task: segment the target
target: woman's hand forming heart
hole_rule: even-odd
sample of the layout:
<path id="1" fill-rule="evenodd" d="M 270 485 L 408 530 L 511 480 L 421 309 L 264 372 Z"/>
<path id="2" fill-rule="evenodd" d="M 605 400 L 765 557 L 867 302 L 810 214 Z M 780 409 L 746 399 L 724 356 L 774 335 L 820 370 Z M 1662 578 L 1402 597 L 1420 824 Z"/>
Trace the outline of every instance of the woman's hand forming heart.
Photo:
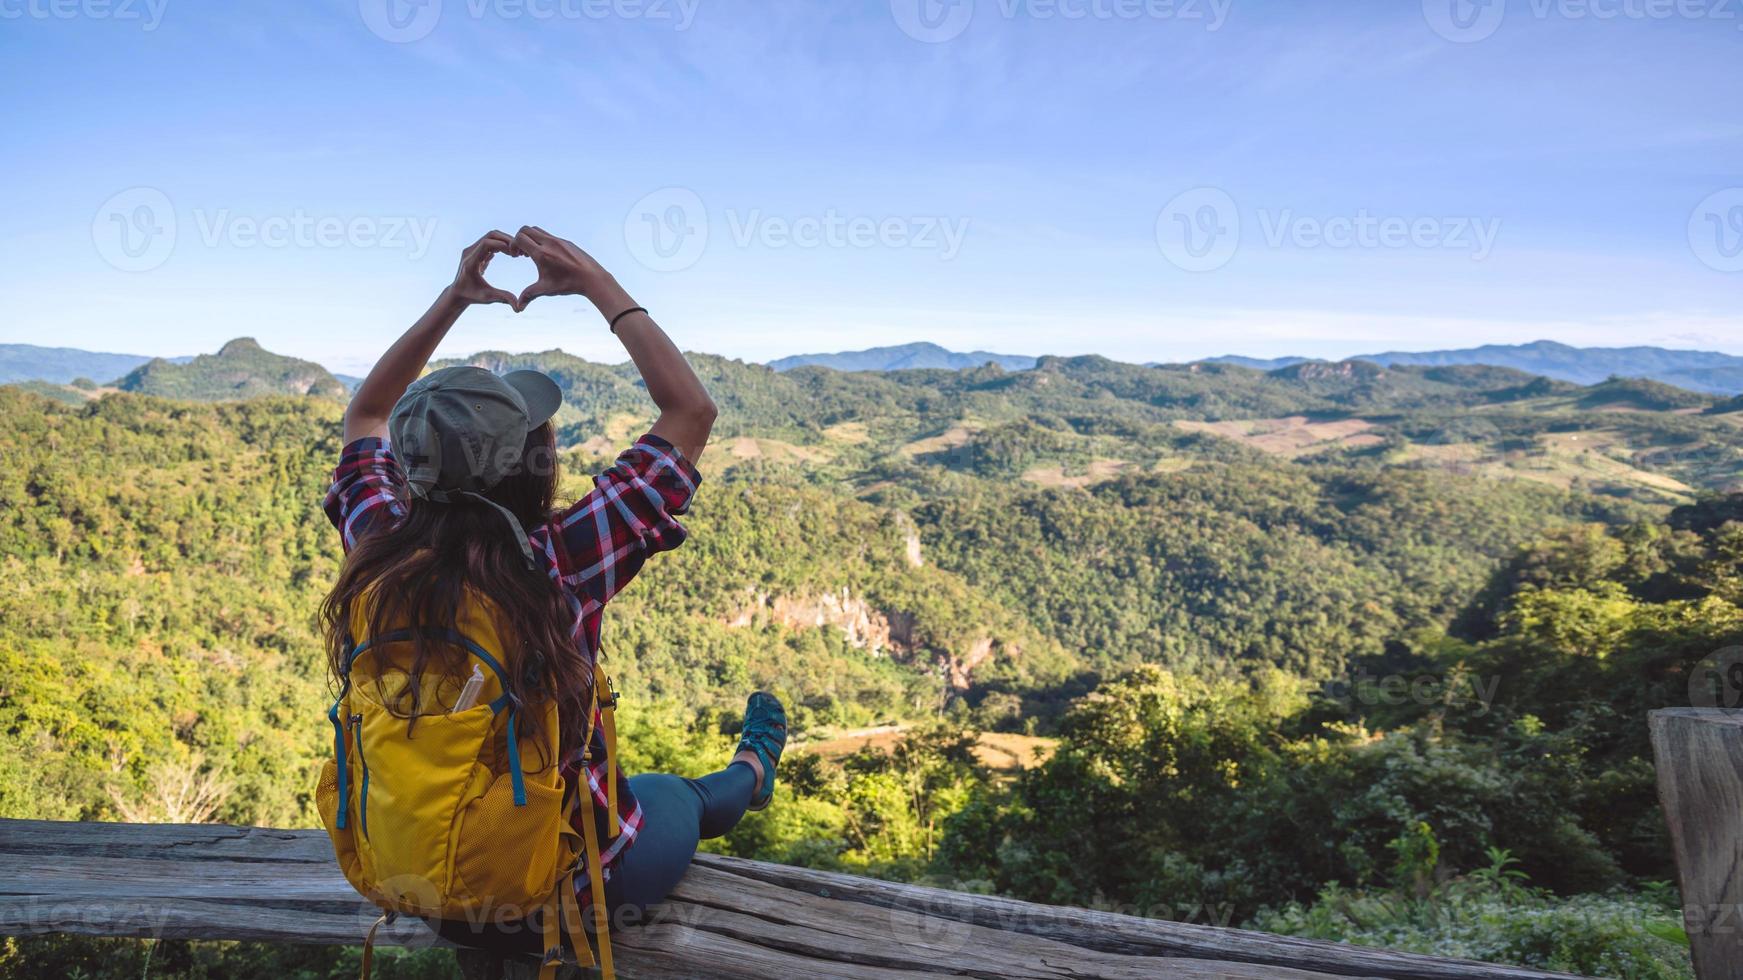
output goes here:
<path id="1" fill-rule="evenodd" d="M 518 256 L 522 253 L 515 240 L 503 232 L 492 230 L 463 252 L 457 273 L 448 293 L 464 305 L 504 303 L 519 313 L 524 307 L 523 299 L 508 291 L 490 285 L 484 278 L 484 272 L 493 256 L 502 253 Z"/>
<path id="2" fill-rule="evenodd" d="M 519 309 L 523 309 L 535 298 L 552 295 L 582 295 L 595 300 L 615 282 L 607 271 L 592 257 L 573 243 L 555 236 L 534 225 L 522 228 L 512 241 L 515 252 L 533 258 L 539 278 L 519 295 Z"/>

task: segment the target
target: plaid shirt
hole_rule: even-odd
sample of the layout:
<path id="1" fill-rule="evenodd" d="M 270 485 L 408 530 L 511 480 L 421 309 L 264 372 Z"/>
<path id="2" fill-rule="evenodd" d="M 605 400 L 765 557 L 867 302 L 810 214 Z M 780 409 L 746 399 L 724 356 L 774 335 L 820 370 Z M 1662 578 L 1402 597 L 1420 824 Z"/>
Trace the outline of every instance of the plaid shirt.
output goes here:
<path id="1" fill-rule="evenodd" d="M 623 453 L 613 466 L 595 478 L 593 491 L 528 534 L 541 566 L 567 598 L 575 616 L 571 635 L 584 658 L 598 657 L 603 607 L 638 573 L 648 556 L 680 546 L 688 534 L 676 518 L 684 514 L 701 479 L 695 468 L 668 441 L 648 433 Z M 384 440 L 364 437 L 344 448 L 323 508 L 341 535 L 346 553 L 373 528 L 390 526 L 406 515 L 403 471 Z M 583 768 L 595 802 L 601 841 L 606 841 L 607 779 L 617 779 L 621 833 L 601 854 L 601 865 L 607 868 L 634 842 L 644 823 L 644 812 L 620 769 L 607 773 L 606 754 L 595 711 L 594 764 L 583 765 L 580 751 L 564 762 L 563 775 L 572 782 Z"/>

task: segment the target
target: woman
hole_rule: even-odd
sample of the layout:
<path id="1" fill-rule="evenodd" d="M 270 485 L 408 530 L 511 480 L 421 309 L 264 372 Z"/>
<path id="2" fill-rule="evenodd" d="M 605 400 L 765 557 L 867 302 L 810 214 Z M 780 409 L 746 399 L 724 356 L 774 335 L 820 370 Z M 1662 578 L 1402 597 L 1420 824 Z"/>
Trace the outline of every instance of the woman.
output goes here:
<path id="1" fill-rule="evenodd" d="M 593 799 L 607 907 L 618 922 L 663 899 L 682 877 L 701 838 L 718 837 L 771 798 L 787 726 L 780 702 L 761 691 L 749 697 L 739 749 L 725 769 L 695 780 L 657 773 L 626 779 L 609 756 L 594 691 L 603 608 L 653 554 L 680 546 L 687 532 L 679 522 L 701 478 L 694 467 L 706 445 L 717 410 L 696 374 L 654 321 L 595 260 L 573 244 L 530 225 L 512 237 L 494 230 L 464 251 L 456 277 L 426 314 L 382 356 L 355 394 L 344 417 L 345 447 L 324 507 L 343 539 L 347 563 L 322 612 L 335 675 L 343 675 L 359 623 L 375 638 L 392 632 L 386 616 L 436 630 L 455 629 L 457 611 L 481 595 L 492 610 L 507 666 L 502 683 L 519 707 L 556 706 L 562 771 L 569 787 L 587 786 Z M 576 294 L 590 300 L 625 346 L 660 413 L 650 432 L 627 449 L 581 500 L 560 511 L 552 506 L 558 484 L 552 419 L 562 399 L 556 384 L 537 372 L 519 371 L 500 378 L 478 368 L 448 368 L 418 380 L 430 356 L 467 306 L 501 302 L 520 312 L 535 297 Z M 416 647 L 398 705 L 411 725 L 434 709 L 418 675 L 464 662 L 464 652 L 421 633 L 404 644 Z M 494 254 L 531 257 L 539 278 L 518 297 L 486 283 L 482 275 Z M 523 929 L 518 942 L 444 923 L 444 932 L 460 943 L 538 952 L 536 935 Z M 539 710 L 519 710 L 521 742 L 537 743 Z M 528 773 L 554 760 L 521 763 Z"/>

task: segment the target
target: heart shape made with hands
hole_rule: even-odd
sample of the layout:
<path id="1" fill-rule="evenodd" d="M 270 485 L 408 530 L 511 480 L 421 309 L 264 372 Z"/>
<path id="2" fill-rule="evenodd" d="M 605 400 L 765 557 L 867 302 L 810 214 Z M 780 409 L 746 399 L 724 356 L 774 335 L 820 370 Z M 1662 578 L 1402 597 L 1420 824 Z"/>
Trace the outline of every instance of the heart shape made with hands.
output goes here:
<path id="1" fill-rule="evenodd" d="M 526 255 L 513 255 L 506 252 L 500 252 L 492 255 L 483 272 L 484 281 L 489 286 L 505 290 L 518 297 L 539 278 L 539 272 L 533 260 Z"/>
<path id="2" fill-rule="evenodd" d="M 467 303 L 505 303 L 519 313 L 537 297 L 583 293 L 590 282 L 598 282 L 604 274 L 595 261 L 578 247 L 534 226 L 526 226 L 514 237 L 495 229 L 464 250 L 454 284 L 456 295 Z"/>

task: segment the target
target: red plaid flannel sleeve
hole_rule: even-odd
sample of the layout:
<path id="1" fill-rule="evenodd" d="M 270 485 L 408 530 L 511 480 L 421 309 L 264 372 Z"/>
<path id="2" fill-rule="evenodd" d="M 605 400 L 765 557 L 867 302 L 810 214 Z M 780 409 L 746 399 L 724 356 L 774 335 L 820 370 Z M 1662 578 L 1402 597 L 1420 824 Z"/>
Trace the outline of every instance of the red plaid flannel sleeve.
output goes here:
<path id="1" fill-rule="evenodd" d="M 585 604 L 584 615 L 607 603 L 638 573 L 648 556 L 680 546 L 688 534 L 677 518 L 686 513 L 701 476 L 670 442 L 648 433 L 618 457 L 616 464 L 596 477 L 594 490 L 531 535 L 536 548 L 543 548 L 551 560 L 553 575 Z"/>
<path id="2" fill-rule="evenodd" d="M 383 439 L 368 437 L 353 441 L 345 448 L 324 501 L 324 510 L 341 535 L 344 549 L 348 553 L 364 534 L 377 527 L 388 527 L 405 517 L 406 510 L 397 488 L 403 484 L 403 472 Z"/>

